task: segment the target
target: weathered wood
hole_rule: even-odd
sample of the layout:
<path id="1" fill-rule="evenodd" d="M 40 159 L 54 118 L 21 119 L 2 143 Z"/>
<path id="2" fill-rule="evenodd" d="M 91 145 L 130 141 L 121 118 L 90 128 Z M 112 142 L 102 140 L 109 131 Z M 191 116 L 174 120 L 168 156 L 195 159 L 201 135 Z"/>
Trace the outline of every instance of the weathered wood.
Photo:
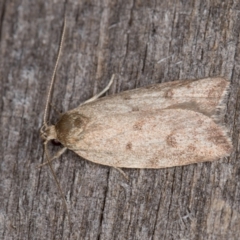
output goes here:
<path id="1" fill-rule="evenodd" d="M 239 94 L 240 49 L 239 44 L 240 20 L 240 3 L 229 1 L 168 1 L 93 1 L 39 1 L 0 1 L 0 66 L 1 116 L 0 221 L 0 238 L 5 240 L 12 239 L 137 239 L 240 239 L 240 218 L 239 201 L 240 197 L 239 124 L 239 111 L 240 107 Z M 67 16 L 67 33 L 52 99 L 52 104 L 62 111 L 71 109 L 101 90 L 108 82 L 112 74 L 116 74 L 116 80 L 108 94 L 112 94 L 152 83 L 184 79 L 222 76 L 232 82 L 224 122 L 231 132 L 235 150 L 230 157 L 213 162 L 159 170 L 143 170 L 127 169 L 128 181 L 116 170 L 89 162 L 69 151 L 54 163 L 54 168 L 60 181 L 68 202 L 73 225 L 71 234 L 59 193 L 47 168 L 35 169 L 43 160 L 43 149 L 39 134 L 42 121 L 46 96 L 57 52 L 64 12 Z M 54 123 L 58 116 L 53 110 L 49 121 Z"/>

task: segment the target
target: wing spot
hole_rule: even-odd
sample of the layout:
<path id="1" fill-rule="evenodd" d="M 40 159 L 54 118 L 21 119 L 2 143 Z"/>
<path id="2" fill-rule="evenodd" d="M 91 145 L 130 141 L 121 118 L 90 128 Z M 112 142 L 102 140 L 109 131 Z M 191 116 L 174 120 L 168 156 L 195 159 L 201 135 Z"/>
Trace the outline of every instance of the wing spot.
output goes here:
<path id="1" fill-rule="evenodd" d="M 142 128 L 145 123 L 143 120 L 141 121 L 134 122 L 136 123 L 133 125 L 133 129 L 136 130 L 142 130 Z"/>
<path id="2" fill-rule="evenodd" d="M 136 105 L 135 107 L 132 107 L 132 111 L 139 111 L 139 109 Z"/>
<path id="3" fill-rule="evenodd" d="M 131 98 L 132 97 L 126 94 L 127 95 L 123 96 L 123 99 L 126 100 L 130 100 Z"/>
<path id="4" fill-rule="evenodd" d="M 195 152 L 196 148 L 197 147 L 192 144 L 190 144 L 187 149 L 189 152 Z"/>
<path id="5" fill-rule="evenodd" d="M 126 145 L 126 150 L 132 150 L 132 143 L 130 142 L 129 141 Z"/>
<path id="6" fill-rule="evenodd" d="M 173 147 L 177 147 L 177 141 L 175 137 L 174 138 L 173 134 L 171 134 L 167 136 L 166 141 L 169 146 Z"/>
<path id="7" fill-rule="evenodd" d="M 165 96 L 166 98 L 171 97 L 169 98 L 173 97 L 174 94 L 172 89 L 171 89 L 167 91 L 166 90 Z"/>

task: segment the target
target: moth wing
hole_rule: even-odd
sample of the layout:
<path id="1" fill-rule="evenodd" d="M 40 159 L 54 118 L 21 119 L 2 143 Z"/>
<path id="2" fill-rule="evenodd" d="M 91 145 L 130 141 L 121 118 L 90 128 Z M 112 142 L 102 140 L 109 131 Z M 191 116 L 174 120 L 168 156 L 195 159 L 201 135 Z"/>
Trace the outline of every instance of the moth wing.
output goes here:
<path id="1" fill-rule="evenodd" d="M 151 85 L 149 86 L 127 91 L 122 92 L 118 94 L 101 98 L 94 102 L 78 107 L 77 111 L 86 116 L 94 116 L 102 118 L 103 116 L 110 115 L 114 112 L 119 114 L 137 111 L 152 111 L 170 108 L 175 109 L 186 109 L 196 111 L 204 114 L 209 117 L 213 116 L 217 113 L 217 109 L 221 109 L 222 103 L 224 100 L 229 86 L 229 82 L 222 78 L 204 78 L 206 79 L 194 80 L 183 80 L 164 83 Z"/>
<path id="2" fill-rule="evenodd" d="M 76 132 L 74 137 L 76 140 L 73 150 L 79 155 L 86 159 L 96 163 L 111 166 L 122 168 L 160 168 L 183 165 L 206 161 L 212 161 L 221 157 L 227 156 L 230 152 L 232 147 L 230 142 L 223 127 L 219 126 L 210 118 L 200 113 L 188 110 L 178 109 L 166 109 L 168 110 L 145 112 L 141 112 L 118 114 L 112 114 L 111 117 L 103 118 L 95 118 L 90 121 L 84 131 L 79 134 Z"/>

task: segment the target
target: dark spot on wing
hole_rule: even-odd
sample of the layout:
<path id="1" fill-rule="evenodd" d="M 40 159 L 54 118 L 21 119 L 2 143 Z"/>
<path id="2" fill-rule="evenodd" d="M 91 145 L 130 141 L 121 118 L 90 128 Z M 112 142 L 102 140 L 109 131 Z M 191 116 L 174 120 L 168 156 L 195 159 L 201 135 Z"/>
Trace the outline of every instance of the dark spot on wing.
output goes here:
<path id="1" fill-rule="evenodd" d="M 166 141 L 169 146 L 176 148 L 177 146 L 177 142 L 174 136 L 173 135 L 175 134 L 171 134 L 167 136 Z"/>
<path id="2" fill-rule="evenodd" d="M 139 111 L 139 108 L 137 106 L 133 106 L 135 107 L 132 107 L 132 111 Z"/>
<path id="3" fill-rule="evenodd" d="M 141 121 L 134 122 L 136 123 L 133 125 L 133 129 L 136 130 L 142 130 L 142 128 L 145 123 L 142 119 Z"/>
<path id="4" fill-rule="evenodd" d="M 132 143 L 130 142 L 129 141 L 126 145 L 126 150 L 132 150 Z"/>

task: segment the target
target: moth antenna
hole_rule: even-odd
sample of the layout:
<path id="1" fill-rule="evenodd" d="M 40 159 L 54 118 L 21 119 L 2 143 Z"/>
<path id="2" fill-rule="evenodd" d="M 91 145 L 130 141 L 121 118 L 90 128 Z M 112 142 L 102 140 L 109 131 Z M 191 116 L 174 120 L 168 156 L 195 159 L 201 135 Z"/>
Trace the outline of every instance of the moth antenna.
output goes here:
<path id="1" fill-rule="evenodd" d="M 71 230 L 71 226 L 70 215 L 68 210 L 67 203 L 65 199 L 64 194 L 59 181 L 56 175 L 52 166 L 48 152 L 47 145 L 48 141 L 45 141 L 44 144 L 44 151 L 46 155 L 47 161 L 47 163 L 50 169 L 55 181 L 59 191 L 62 198 L 64 207 L 67 214 L 68 219 L 70 228 L 70 232 Z"/>
<path id="2" fill-rule="evenodd" d="M 47 120 L 49 108 L 50 99 L 52 92 L 54 82 L 57 69 L 61 53 L 63 44 L 64 37 L 65 33 L 66 25 L 66 17 L 64 17 L 64 20 L 62 33 L 59 47 L 58 52 L 57 59 L 55 64 L 53 73 L 51 79 L 50 85 L 47 97 L 46 105 L 45 108 L 43 122 L 44 120 L 44 126 L 47 126 Z"/>
<path id="3" fill-rule="evenodd" d="M 49 111 L 50 99 L 52 92 L 54 82 L 57 69 L 61 53 L 63 45 L 64 35 L 65 37 L 66 21 L 66 17 L 64 17 L 64 21 L 63 26 L 60 43 L 58 51 L 57 58 L 54 68 L 53 74 L 52 75 L 49 89 L 47 97 L 46 105 L 45 107 L 43 121 L 43 125 L 44 127 L 48 126 L 47 123 L 48 113 Z M 57 177 L 54 171 L 50 160 L 48 151 L 47 146 L 48 141 L 47 139 L 44 143 L 44 151 L 46 155 L 47 161 L 47 163 L 50 169 L 55 181 L 59 191 L 62 198 L 64 207 L 67 214 L 68 219 L 70 228 L 70 232 L 71 230 L 71 224 L 70 217 L 66 201 L 61 187 Z"/>

